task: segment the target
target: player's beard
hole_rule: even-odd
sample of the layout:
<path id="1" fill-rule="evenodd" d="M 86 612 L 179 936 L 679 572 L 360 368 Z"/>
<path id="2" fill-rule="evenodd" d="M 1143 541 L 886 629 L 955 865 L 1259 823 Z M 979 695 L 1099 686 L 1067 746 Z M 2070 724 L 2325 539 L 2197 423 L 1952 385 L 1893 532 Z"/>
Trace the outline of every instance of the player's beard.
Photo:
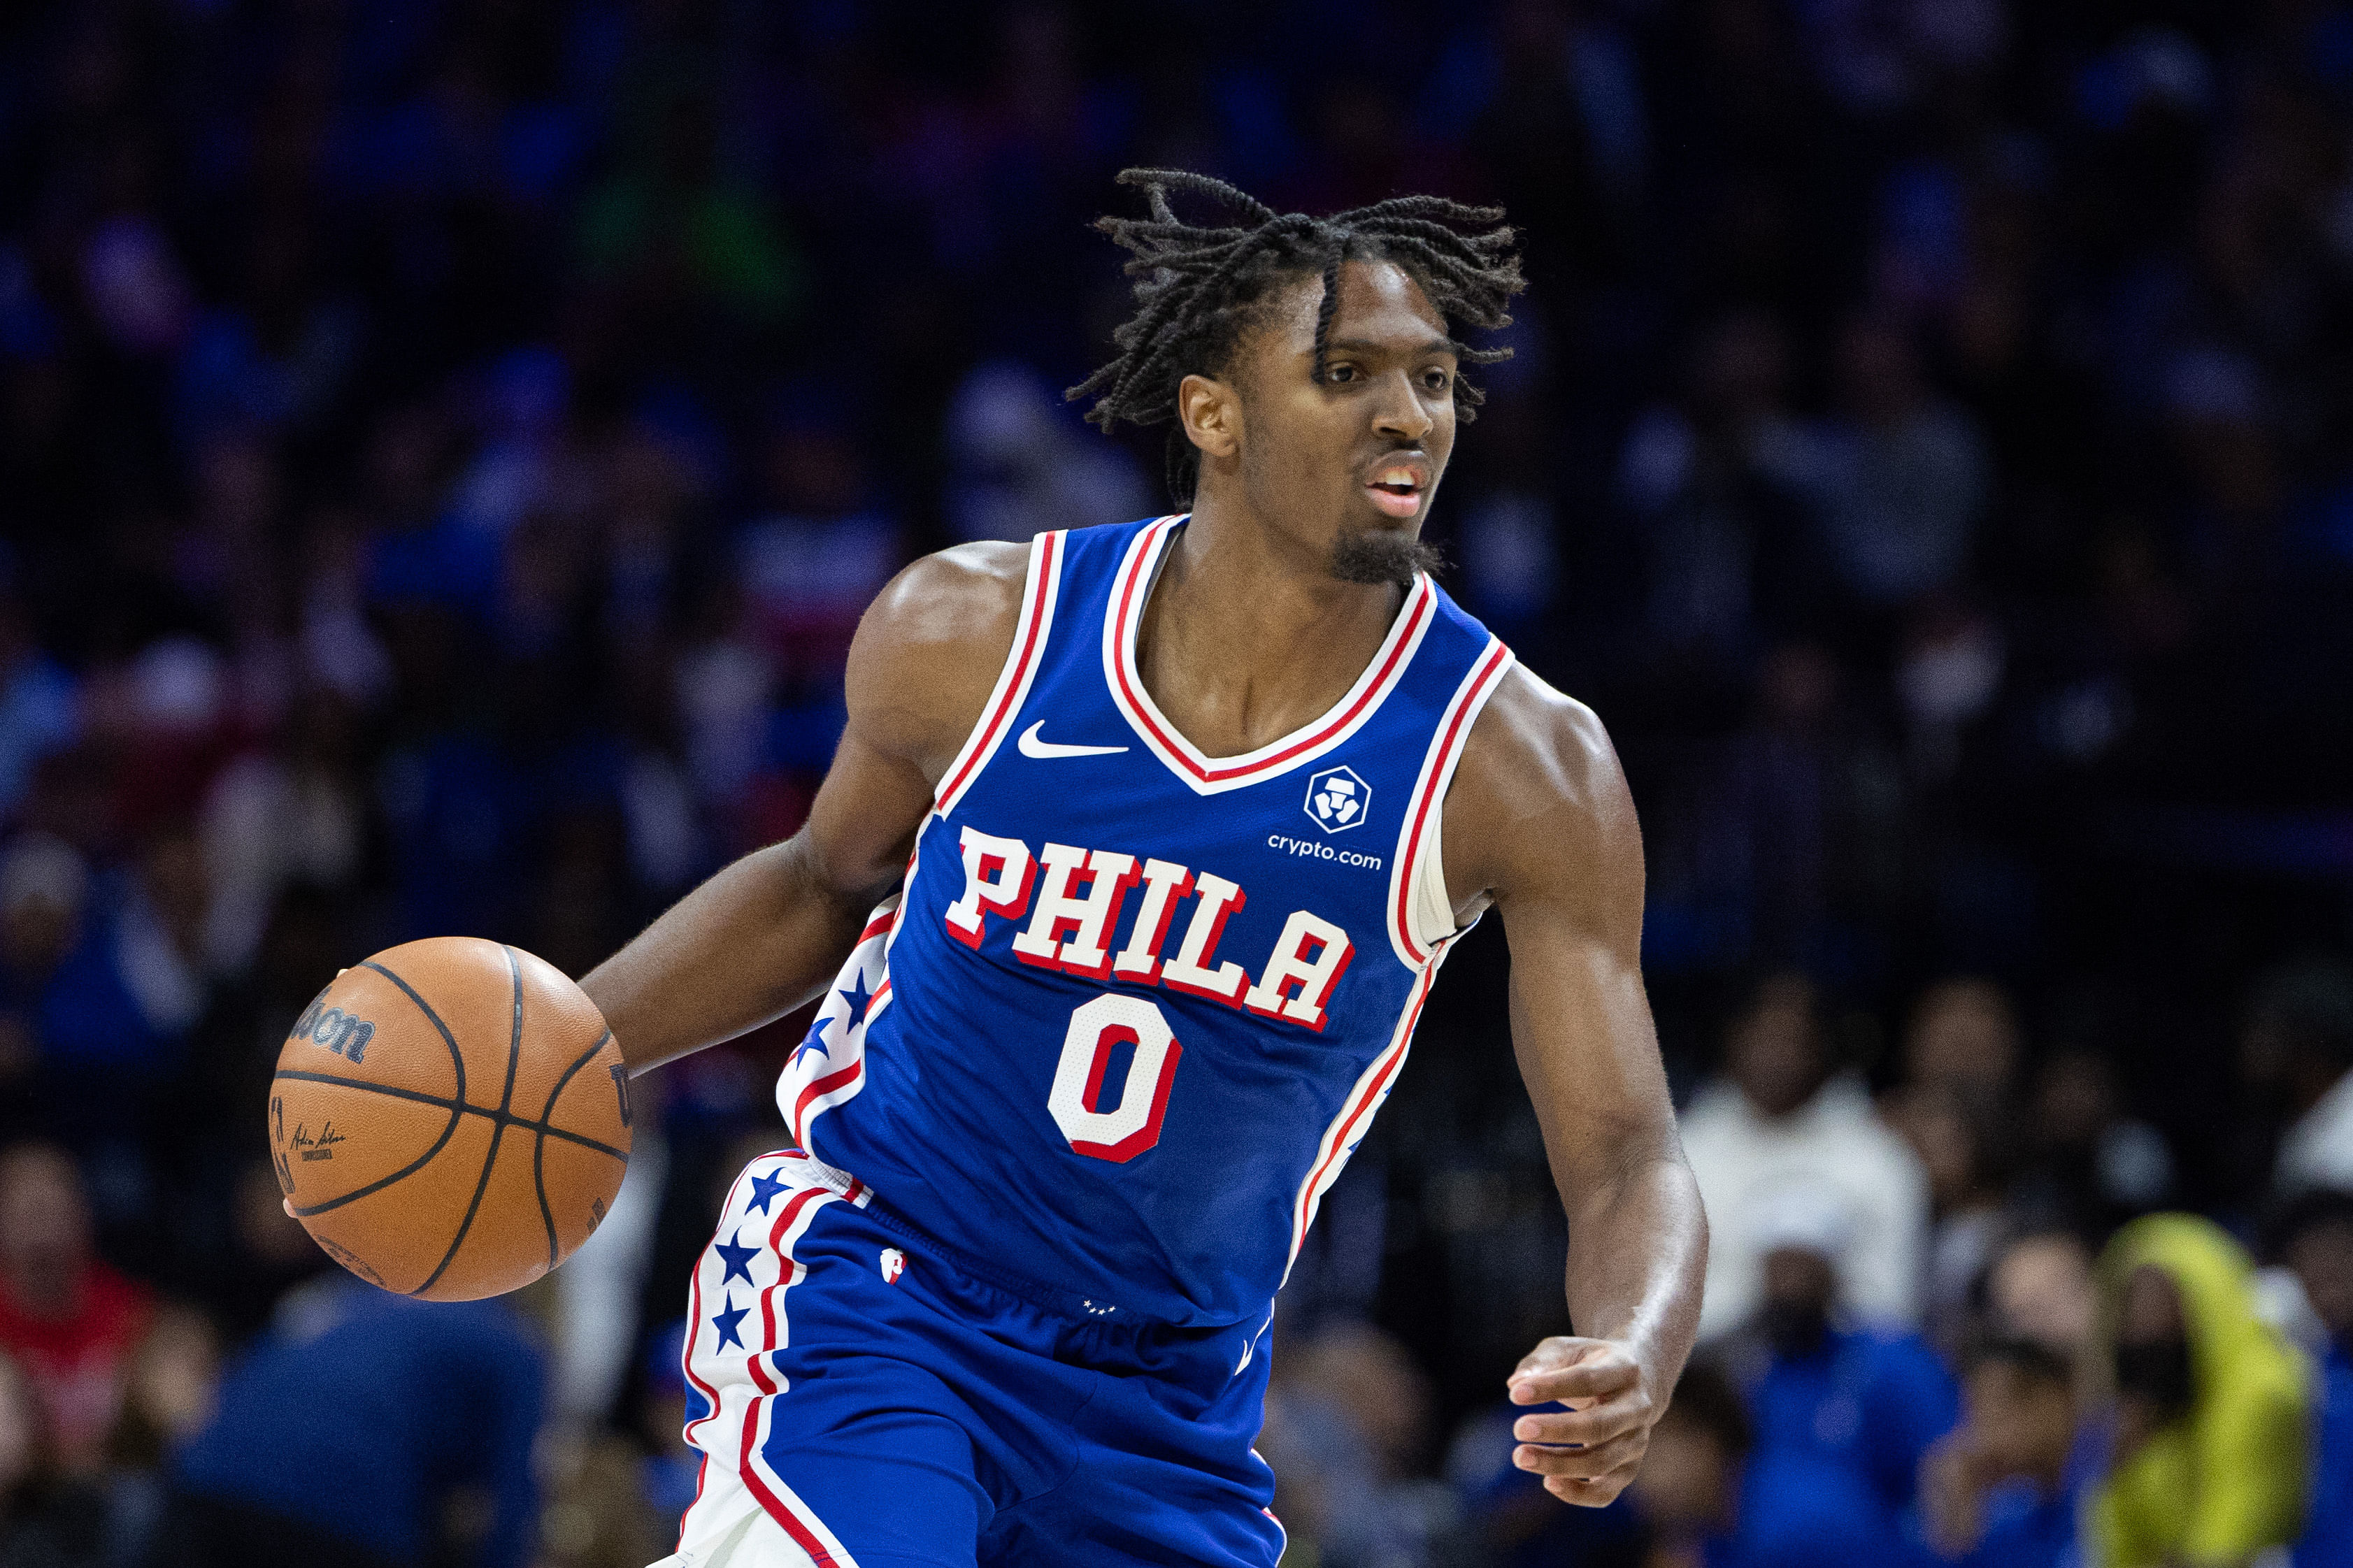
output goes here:
<path id="1" fill-rule="evenodd" d="M 1374 529 L 1343 534 L 1334 544 L 1329 563 L 1330 575 L 1342 582 L 1370 584 L 1390 584 L 1409 587 L 1417 572 L 1435 573 L 1443 562 L 1439 549 L 1402 531 Z"/>

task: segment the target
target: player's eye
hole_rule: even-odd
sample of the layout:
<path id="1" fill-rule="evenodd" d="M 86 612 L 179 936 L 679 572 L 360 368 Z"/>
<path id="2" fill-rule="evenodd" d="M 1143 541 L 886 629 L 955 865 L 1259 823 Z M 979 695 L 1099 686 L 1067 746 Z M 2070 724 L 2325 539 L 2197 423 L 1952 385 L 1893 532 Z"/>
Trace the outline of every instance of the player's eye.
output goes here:
<path id="1" fill-rule="evenodd" d="M 1325 378 L 1327 382 L 1346 382 L 1355 380 L 1354 366 L 1344 363 L 1328 364 L 1325 371 Z"/>
<path id="2" fill-rule="evenodd" d="M 1425 384 L 1431 392 L 1445 392 L 1451 384 L 1451 373 L 1443 370 L 1432 370 L 1425 374 Z"/>

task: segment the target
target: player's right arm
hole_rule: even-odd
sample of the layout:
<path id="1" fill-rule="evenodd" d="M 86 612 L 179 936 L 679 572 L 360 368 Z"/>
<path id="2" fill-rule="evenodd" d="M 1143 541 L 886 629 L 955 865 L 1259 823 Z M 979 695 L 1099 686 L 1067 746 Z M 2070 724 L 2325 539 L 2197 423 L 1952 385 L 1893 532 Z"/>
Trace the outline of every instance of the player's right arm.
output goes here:
<path id="1" fill-rule="evenodd" d="M 868 609 L 851 647 L 846 679 L 848 726 L 806 824 L 789 840 L 747 854 L 698 887 L 580 983 L 603 1013 L 633 1074 L 759 1026 L 809 1001 L 838 970 L 868 915 L 901 877 L 938 784 L 976 722 L 1012 645 L 1030 546 L 985 543 L 961 546 L 919 561 L 901 573 Z"/>

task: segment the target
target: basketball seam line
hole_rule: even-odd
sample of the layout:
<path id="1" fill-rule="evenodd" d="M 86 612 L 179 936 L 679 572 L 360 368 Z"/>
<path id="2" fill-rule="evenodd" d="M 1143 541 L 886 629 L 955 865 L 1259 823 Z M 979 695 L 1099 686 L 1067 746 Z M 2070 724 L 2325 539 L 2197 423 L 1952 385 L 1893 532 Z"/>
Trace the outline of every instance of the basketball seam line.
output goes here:
<path id="1" fill-rule="evenodd" d="M 465 1079 L 463 1058 L 451 1034 L 435 1012 L 406 981 L 371 958 L 361 964 L 388 978 L 420 1008 L 444 1039 L 451 1054 L 457 1084 L 457 1098 L 451 1108 L 451 1116 L 435 1142 L 413 1163 L 356 1190 L 320 1205 L 296 1207 L 297 1218 L 306 1218 L 336 1209 L 388 1186 L 423 1168 L 439 1152 L 454 1133 L 463 1113 Z M 290 1075 L 282 1071 L 274 1074 L 272 1079 L 288 1076 L 306 1077 L 314 1075 Z"/>
<path id="2" fill-rule="evenodd" d="M 552 1271 L 557 1262 L 557 1240 L 551 1210 L 544 1189 L 543 1163 L 545 1138 L 543 1133 L 533 1137 L 533 1167 L 534 1193 L 541 1213 L 548 1244 L 548 1269 Z"/>
<path id="3" fill-rule="evenodd" d="M 391 981 L 419 1007 L 442 1037 L 451 1056 L 456 1078 L 455 1099 L 462 1104 L 466 1099 L 465 1069 L 463 1055 L 452 1034 L 435 1011 L 409 984 L 372 958 L 363 961 L 363 966 L 376 972 Z"/>
<path id="4" fill-rule="evenodd" d="M 617 1159 L 627 1160 L 627 1152 L 578 1133 L 510 1112 L 502 1113 L 494 1109 L 463 1104 L 421 1091 L 332 1075 L 289 1069 L 277 1069 L 272 1078 L 315 1082 L 386 1095 L 516 1126 L 585 1147 Z"/>
<path id="5" fill-rule="evenodd" d="M 608 1026 L 592 1045 L 560 1075 L 547 1098 L 534 1145 L 534 1184 L 547 1233 L 551 1271 L 557 1264 L 557 1237 L 543 1185 L 543 1152 L 547 1128 L 544 1124 L 552 1122 L 554 1106 L 574 1076 L 600 1052 L 612 1036 Z"/>
<path id="6" fill-rule="evenodd" d="M 522 989 L 520 971 L 512 949 L 501 944 L 501 952 L 510 964 L 513 995 L 509 1062 L 500 1107 L 493 1121 L 492 1134 L 473 1196 L 444 1258 L 426 1280 L 408 1294 L 418 1295 L 432 1288 L 455 1258 L 465 1239 L 487 1187 L 510 1116 L 512 1089 L 518 1064 L 522 1025 Z"/>

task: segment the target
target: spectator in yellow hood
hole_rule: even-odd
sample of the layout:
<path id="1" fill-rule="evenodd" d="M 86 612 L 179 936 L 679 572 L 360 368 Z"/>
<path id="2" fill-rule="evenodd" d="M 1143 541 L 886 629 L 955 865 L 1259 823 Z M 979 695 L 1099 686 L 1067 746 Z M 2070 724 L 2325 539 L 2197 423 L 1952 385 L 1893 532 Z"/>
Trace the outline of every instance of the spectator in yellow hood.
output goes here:
<path id="1" fill-rule="evenodd" d="M 2118 1233 L 2101 1259 L 2100 1367 L 2112 1380 L 2116 1402 L 2113 1456 L 2086 1513 L 2088 1568 L 2241 1568 L 2264 1550 L 2294 1541 L 2302 1523 L 2306 1472 L 2307 1371 L 2300 1352 L 2256 1314 L 2251 1259 L 2220 1227 L 2196 1216 L 2158 1214 L 2132 1223 Z"/>

